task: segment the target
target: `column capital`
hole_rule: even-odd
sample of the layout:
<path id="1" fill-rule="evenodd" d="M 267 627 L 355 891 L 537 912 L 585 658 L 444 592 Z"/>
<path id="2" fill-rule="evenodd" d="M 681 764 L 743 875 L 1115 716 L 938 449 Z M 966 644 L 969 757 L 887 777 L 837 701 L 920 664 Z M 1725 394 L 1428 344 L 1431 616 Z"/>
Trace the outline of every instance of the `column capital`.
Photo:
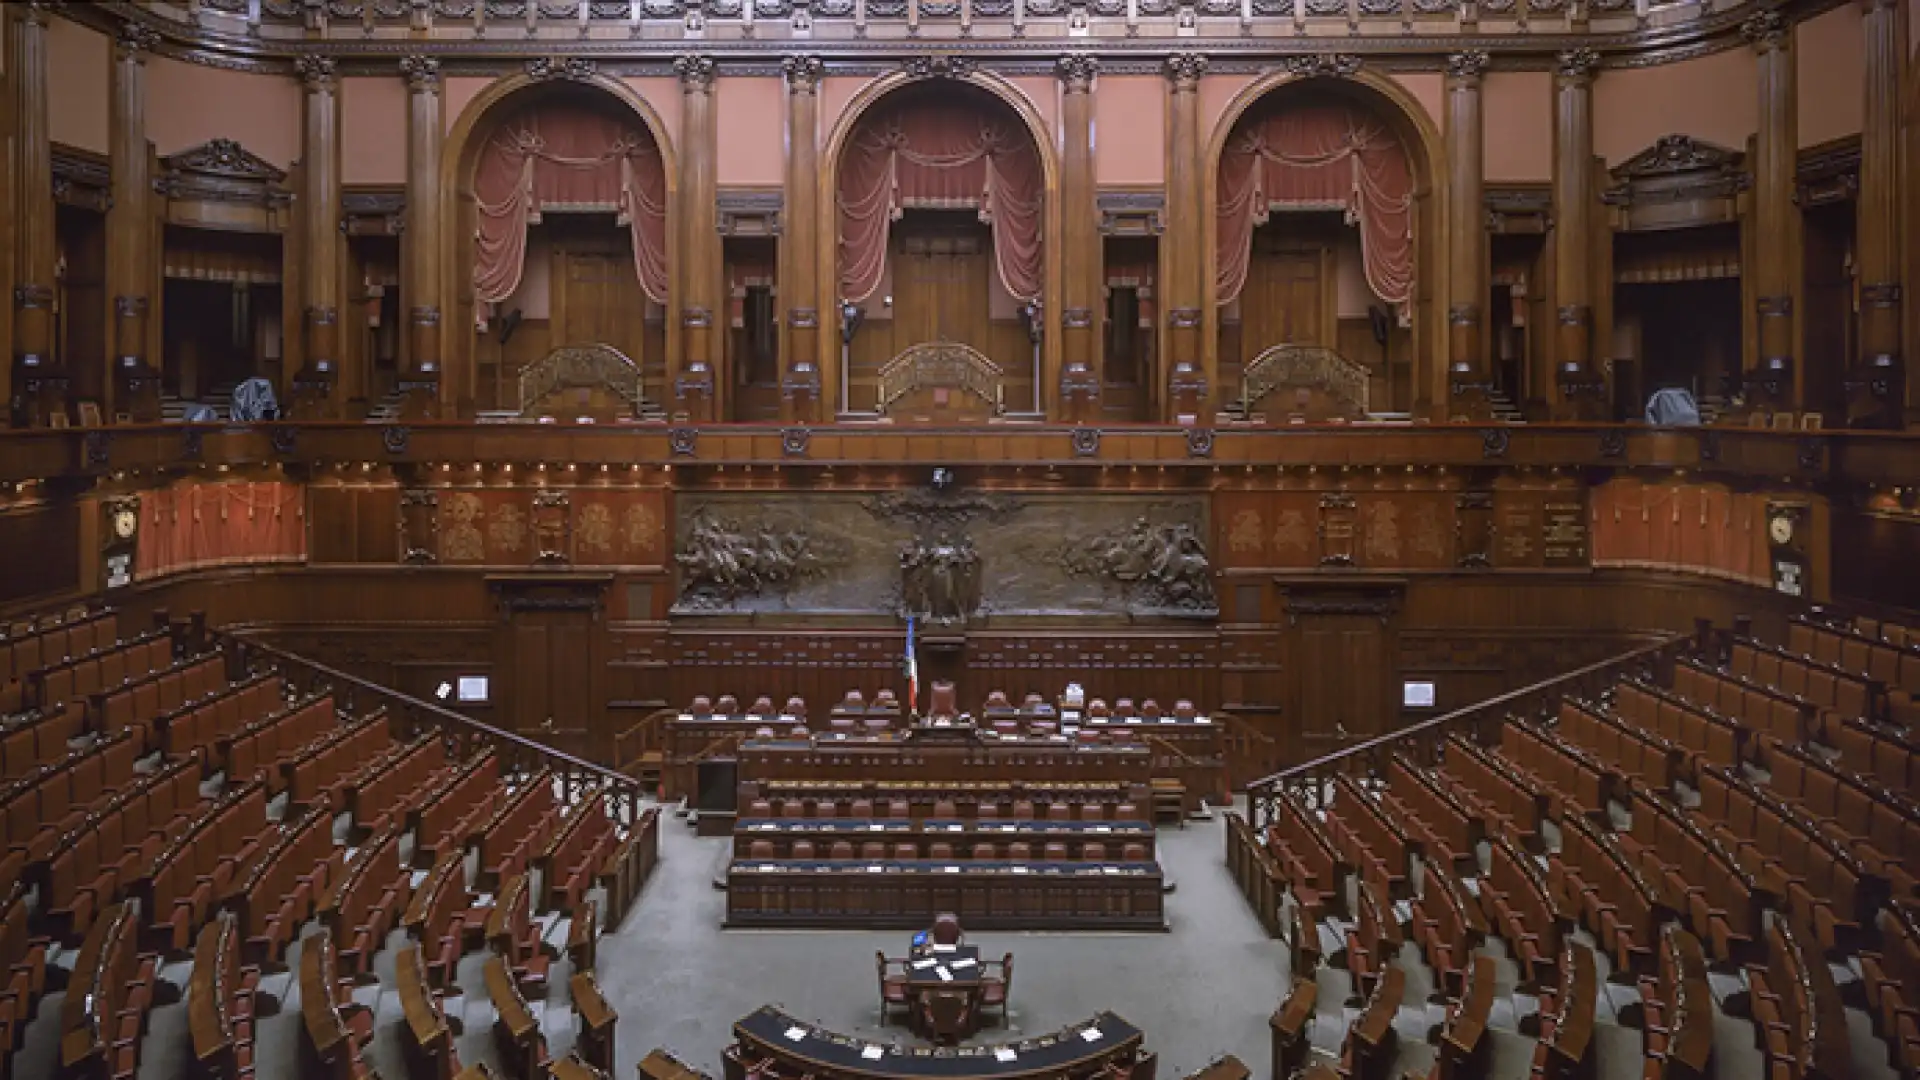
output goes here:
<path id="1" fill-rule="evenodd" d="M 1556 58 L 1556 75 L 1562 81 L 1572 83 L 1586 83 L 1591 81 L 1600 66 L 1601 58 L 1595 50 L 1584 47 L 1580 47 L 1559 53 Z"/>
<path id="2" fill-rule="evenodd" d="M 1791 27 L 1777 11 L 1765 11 L 1754 14 L 1740 24 L 1741 37 L 1759 52 L 1764 53 L 1783 47 L 1791 41 Z"/>
<path id="3" fill-rule="evenodd" d="M 674 58 L 672 68 L 680 80 L 684 91 L 690 93 L 704 93 L 710 91 L 717 72 L 717 64 L 713 57 L 700 54 L 684 54 Z"/>
<path id="4" fill-rule="evenodd" d="M 436 58 L 425 55 L 411 55 L 402 58 L 399 62 L 399 72 L 407 79 L 410 89 L 415 93 L 438 93 L 441 79 L 440 70 L 440 62 Z"/>
<path id="5" fill-rule="evenodd" d="M 45 28 L 49 15 L 65 6 L 65 0 L 30 0 L 17 6 L 24 23 Z"/>
<path id="6" fill-rule="evenodd" d="M 1056 73 L 1067 93 L 1085 93 L 1090 92 L 1099 67 L 1099 61 L 1091 55 L 1075 53 L 1062 56 L 1056 61 Z"/>
<path id="7" fill-rule="evenodd" d="M 1195 90 L 1208 65 L 1207 56 L 1197 53 L 1176 53 L 1165 58 L 1164 71 L 1175 92 Z"/>
<path id="8" fill-rule="evenodd" d="M 797 94 L 811 94 L 816 92 L 820 81 L 824 74 L 825 63 L 818 57 L 809 55 L 797 55 L 783 58 L 781 66 L 790 91 Z"/>
<path id="9" fill-rule="evenodd" d="M 1448 55 L 1445 62 L 1445 75 L 1450 80 L 1477 85 L 1490 66 L 1491 60 L 1489 53 L 1484 50 L 1467 50 Z"/>
<path id="10" fill-rule="evenodd" d="M 295 68 L 306 88 L 310 91 L 330 89 L 334 84 L 337 68 L 336 62 L 330 57 L 312 54 L 298 56 L 295 61 Z"/>
<path id="11" fill-rule="evenodd" d="M 115 40 L 115 59 L 122 61 L 130 60 L 137 63 L 144 63 L 147 54 L 153 51 L 159 43 L 159 35 L 153 29 L 131 22 L 121 25 Z"/>

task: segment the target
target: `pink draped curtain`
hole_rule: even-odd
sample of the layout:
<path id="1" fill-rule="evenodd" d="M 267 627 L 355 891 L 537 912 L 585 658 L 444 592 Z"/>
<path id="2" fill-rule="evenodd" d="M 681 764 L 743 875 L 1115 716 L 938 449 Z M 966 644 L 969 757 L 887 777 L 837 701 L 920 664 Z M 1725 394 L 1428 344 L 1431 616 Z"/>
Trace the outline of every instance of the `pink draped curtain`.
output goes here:
<path id="1" fill-rule="evenodd" d="M 1042 293 L 1044 177 L 1037 151 L 1025 127 L 966 104 L 920 100 L 907 106 L 882 110 L 863 120 L 846 147 L 839 169 L 838 192 L 840 283 L 843 298 L 860 302 L 876 291 L 884 272 L 890 225 L 907 209 L 974 209 L 990 226 L 998 275 L 1009 293 L 1020 300 L 1037 300 Z"/>
<path id="2" fill-rule="evenodd" d="M 1366 280 L 1375 294 L 1404 313 L 1412 297 L 1414 274 L 1413 223 L 1413 173 L 1403 144 L 1385 124 L 1363 111 L 1338 103 L 1279 110 L 1244 121 L 1231 135 L 1222 155 L 1218 184 L 1217 299 L 1223 305 L 1237 298 L 1246 283 L 1253 231 L 1268 220 L 1271 210 L 1339 210 L 1360 229 Z"/>
<path id="3" fill-rule="evenodd" d="M 666 180 L 663 160 L 651 135 L 638 122 L 556 103 L 534 105 L 506 119 L 481 151 L 475 183 L 479 222 L 474 273 L 476 301 L 499 304 L 513 294 L 522 278 L 529 226 L 538 222 L 543 211 L 610 211 L 631 231 L 636 273 L 644 293 L 657 303 L 667 302 Z"/>

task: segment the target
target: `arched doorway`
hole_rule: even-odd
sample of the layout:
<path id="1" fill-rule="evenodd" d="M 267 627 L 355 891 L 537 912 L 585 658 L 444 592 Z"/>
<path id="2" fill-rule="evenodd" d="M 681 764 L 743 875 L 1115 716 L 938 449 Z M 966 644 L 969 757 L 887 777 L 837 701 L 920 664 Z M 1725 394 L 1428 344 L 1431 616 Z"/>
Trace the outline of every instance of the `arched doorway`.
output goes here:
<path id="1" fill-rule="evenodd" d="M 830 238 L 823 267 L 829 311 L 852 312 L 852 333 L 833 337 L 837 383 L 828 389 L 841 413 L 902 420 L 974 421 L 996 416 L 1041 415 L 1046 407 L 1048 358 L 1059 350 L 1048 331 L 1057 283 L 1056 166 L 1031 103 L 986 75 L 961 78 L 880 80 L 850 110 L 828 147 L 823 222 Z M 828 321 L 836 331 L 848 325 L 844 316 Z"/>
<path id="2" fill-rule="evenodd" d="M 1216 302 L 1206 306 L 1204 339 L 1218 402 L 1230 412 L 1243 407 L 1270 420 L 1354 418 L 1370 413 L 1405 413 L 1445 397 L 1435 374 L 1445 370 L 1445 340 L 1431 296 L 1446 242 L 1438 185 L 1439 135 L 1416 101 L 1391 81 L 1363 71 L 1347 78 L 1307 78 L 1278 74 L 1257 81 L 1235 98 L 1218 124 L 1208 155 L 1205 280 Z"/>
<path id="3" fill-rule="evenodd" d="M 658 116 L 627 84 L 603 77 L 547 82 L 516 76 L 491 85 L 470 103 L 452 129 L 442 171 L 451 199 L 442 274 L 453 309 L 442 333 L 450 395 L 479 411 L 552 414 L 572 408 L 561 397 L 593 403 L 581 413 L 598 415 L 608 403 L 655 404 L 669 399 L 667 359 L 677 344 L 669 271 L 676 254 L 672 225 L 676 171 Z M 601 387 L 559 385 L 550 377 L 554 362 L 584 350 L 631 361 L 631 375 Z M 599 379 L 610 365 L 560 364 Z"/>

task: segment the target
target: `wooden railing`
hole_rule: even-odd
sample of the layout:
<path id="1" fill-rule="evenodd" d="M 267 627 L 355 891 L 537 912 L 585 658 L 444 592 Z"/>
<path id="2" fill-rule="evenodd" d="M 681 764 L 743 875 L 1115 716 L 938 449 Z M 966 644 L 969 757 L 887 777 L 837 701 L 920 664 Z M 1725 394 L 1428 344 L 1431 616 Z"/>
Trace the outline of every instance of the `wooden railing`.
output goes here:
<path id="1" fill-rule="evenodd" d="M 529 776 L 548 768 L 563 785 L 565 801 L 572 803 L 594 788 L 603 789 L 618 821 L 629 826 L 639 821 L 644 790 L 636 780 L 599 764 L 571 755 L 515 733 L 477 721 L 450 710 L 252 638 L 246 631 L 214 632 L 215 639 L 224 643 L 229 657 L 229 677 L 272 668 L 301 696 L 323 691 L 332 693 L 336 707 L 354 715 L 384 708 L 395 737 L 408 740 L 436 730 L 445 741 L 449 760 L 464 760 L 480 748 L 491 748 L 497 754 L 503 775 Z"/>
<path id="2" fill-rule="evenodd" d="M 1594 697 L 1624 675 L 1639 675 L 1665 685 L 1676 658 L 1709 644 L 1712 627 L 1702 627 L 1695 635 L 1671 634 L 1622 654 L 1529 685 L 1280 770 L 1248 784 L 1249 807 L 1258 831 L 1275 821 L 1279 798 L 1304 795 L 1312 806 L 1326 803 L 1331 782 L 1340 774 L 1361 778 L 1384 778 L 1391 756 L 1401 752 L 1426 765 L 1438 761 L 1440 745 L 1452 734 L 1465 734 L 1485 746 L 1498 743 L 1500 728 L 1511 718 L 1551 719 L 1564 697 Z"/>

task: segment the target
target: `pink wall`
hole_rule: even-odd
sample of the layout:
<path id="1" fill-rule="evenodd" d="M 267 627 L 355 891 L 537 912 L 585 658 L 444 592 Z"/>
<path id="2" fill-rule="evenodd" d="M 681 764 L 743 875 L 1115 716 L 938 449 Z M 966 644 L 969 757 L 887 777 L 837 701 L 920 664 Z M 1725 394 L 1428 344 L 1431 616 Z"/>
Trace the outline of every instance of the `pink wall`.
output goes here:
<path id="1" fill-rule="evenodd" d="M 102 154 L 109 152 L 110 46 L 106 36 L 62 17 L 49 20 L 47 32 L 47 62 L 51 82 L 48 119 L 50 138 L 54 142 Z"/>
<path id="2" fill-rule="evenodd" d="M 1157 185 L 1165 181 L 1165 109 L 1167 80 L 1160 75 L 1100 76 L 1094 100 L 1094 146 L 1096 182 L 1100 184 Z"/>
<path id="3" fill-rule="evenodd" d="M 1806 147 L 1861 132 L 1865 98 L 1861 86 L 1864 46 L 1861 9 L 1855 4 L 1844 4 L 1797 26 L 1795 39 L 1798 83 L 1798 124 L 1799 146 Z"/>
<path id="4" fill-rule="evenodd" d="M 1240 91 L 1254 81 L 1253 76 L 1229 75 L 1210 75 L 1202 78 L 1198 92 L 1198 106 L 1200 126 L 1199 137 L 1203 155 L 1207 153 L 1213 142 L 1221 133 L 1219 129 L 1228 108 Z"/>
<path id="5" fill-rule="evenodd" d="M 1483 83 L 1484 167 L 1487 182 L 1551 181 L 1552 173 L 1552 75 L 1547 72 L 1489 72 Z"/>
<path id="6" fill-rule="evenodd" d="M 1748 138 L 1757 130 L 1758 104 L 1757 60 L 1751 49 L 1735 48 L 1690 60 L 1647 68 L 1606 70 L 1594 85 L 1594 140 L 1596 152 L 1612 167 L 1650 146 L 1663 134 L 1685 134 L 1735 151 L 1744 150 Z"/>
<path id="7" fill-rule="evenodd" d="M 406 177 L 408 93 L 406 82 L 399 77 L 362 77 L 341 79 L 341 126 L 342 182 L 348 184 L 404 184 Z"/>
<path id="8" fill-rule="evenodd" d="M 1019 76 L 1007 80 L 1029 100 L 1042 119 L 1044 131 L 1042 136 L 1056 153 L 1059 147 L 1058 129 L 1060 85 L 1055 76 Z"/>
<path id="9" fill-rule="evenodd" d="M 717 129 L 716 177 L 718 185 L 780 185 L 784 177 L 785 128 L 785 88 L 783 79 L 762 77 L 722 78 L 716 81 Z"/>
<path id="10" fill-rule="evenodd" d="M 1394 73 L 1389 78 L 1401 85 L 1424 109 L 1428 120 L 1437 132 L 1443 128 L 1442 118 L 1444 107 L 1444 77 L 1437 73 Z"/>
<path id="11" fill-rule="evenodd" d="M 649 105 L 657 115 L 669 143 L 678 154 L 682 115 L 682 91 L 678 79 L 673 77 L 631 77 L 621 80 Z M 764 80 L 778 86 L 780 80 Z"/>
<path id="12" fill-rule="evenodd" d="M 493 80 L 486 77 L 447 77 L 443 79 L 442 92 L 443 122 L 450 132 L 471 103 Z"/>
<path id="13" fill-rule="evenodd" d="M 832 138 L 852 100 L 871 80 L 863 77 L 841 76 L 830 76 L 822 79 L 819 91 L 820 101 L 819 105 L 820 123 L 819 138 L 822 148 Z"/>
<path id="14" fill-rule="evenodd" d="M 231 138 L 256 155 L 282 169 L 291 165 L 300 153 L 302 109 L 300 85 L 294 78 L 232 71 L 156 57 L 149 59 L 147 123 L 150 137 L 158 154 L 169 155 L 217 138 Z"/>

